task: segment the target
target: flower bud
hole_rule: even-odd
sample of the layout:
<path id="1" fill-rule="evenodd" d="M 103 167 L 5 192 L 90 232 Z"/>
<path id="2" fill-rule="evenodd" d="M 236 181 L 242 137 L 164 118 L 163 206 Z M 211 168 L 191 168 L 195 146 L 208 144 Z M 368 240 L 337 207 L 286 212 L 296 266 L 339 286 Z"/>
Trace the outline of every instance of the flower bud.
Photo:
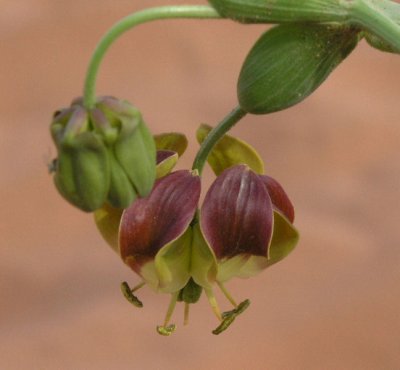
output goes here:
<path id="1" fill-rule="evenodd" d="M 237 0 L 209 0 L 210 4 L 225 18 L 230 18 L 243 23 L 273 23 L 296 22 L 329 22 L 340 21 L 346 19 L 347 14 L 347 9 L 337 0 Z"/>
<path id="2" fill-rule="evenodd" d="M 347 27 L 329 25 L 297 24 L 278 25 L 264 33 L 254 46 L 247 57 L 241 70 L 238 82 L 238 97 L 240 105 L 247 112 L 257 114 L 264 114 L 282 110 L 298 103 L 315 91 L 334 69 L 338 65 L 344 60 L 357 44 L 358 40 L 358 31 Z"/>
<path id="3" fill-rule="evenodd" d="M 82 210 L 90 212 L 99 209 L 107 202 L 114 208 L 127 208 L 138 195 L 145 196 L 150 192 L 156 178 L 156 152 L 154 140 L 142 119 L 140 112 L 127 102 L 111 97 L 103 97 L 98 99 L 93 109 L 87 110 L 84 106 L 81 98 L 76 99 L 72 102 L 71 107 L 57 112 L 51 126 L 51 133 L 58 150 L 58 157 L 56 161 L 54 180 L 58 190 L 64 198 Z M 173 168 L 173 159 L 164 164 L 162 168 Z"/>
<path id="4" fill-rule="evenodd" d="M 66 200 L 82 210 L 89 212 L 101 207 L 105 202 L 109 188 L 110 180 L 110 162 L 107 154 L 107 150 L 100 136 L 96 133 L 90 130 L 89 120 L 87 112 L 81 107 L 77 106 L 72 106 L 71 108 L 56 114 L 51 126 L 52 135 L 58 150 L 54 179 L 55 184 L 60 193 Z"/>
<path id="5" fill-rule="evenodd" d="M 140 196 L 144 196 L 148 195 L 152 188 L 156 177 L 156 150 L 154 140 L 150 132 L 145 124 L 139 111 L 126 101 L 121 100 L 111 97 L 103 97 L 98 100 L 96 107 L 102 111 L 106 116 L 110 124 L 111 128 L 118 128 L 118 136 L 112 144 L 113 151 L 117 160 L 131 182 Z M 108 130 L 104 130 L 105 134 L 112 131 L 108 127 Z"/>

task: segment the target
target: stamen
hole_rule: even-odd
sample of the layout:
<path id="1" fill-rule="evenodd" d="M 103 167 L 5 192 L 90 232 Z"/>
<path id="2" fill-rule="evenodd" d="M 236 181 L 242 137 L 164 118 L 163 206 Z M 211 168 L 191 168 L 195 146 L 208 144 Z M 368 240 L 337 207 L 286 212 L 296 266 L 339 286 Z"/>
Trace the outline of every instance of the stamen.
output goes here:
<path id="1" fill-rule="evenodd" d="M 214 313 L 220 322 L 221 321 L 222 321 L 221 311 L 220 310 L 217 302 L 213 292 L 212 288 L 204 288 L 204 289 L 210 305 Z"/>
<path id="2" fill-rule="evenodd" d="M 123 282 L 120 287 L 123 294 L 126 299 L 132 304 L 136 307 L 140 308 L 143 307 L 143 303 L 132 293 L 143 287 L 146 283 L 142 282 L 136 286 L 132 289 L 130 287 L 127 282 Z"/>
<path id="3" fill-rule="evenodd" d="M 179 291 L 171 295 L 171 299 L 166 315 L 163 326 L 157 326 L 157 332 L 162 335 L 164 336 L 168 336 L 172 334 L 176 329 L 176 325 L 174 324 L 168 325 L 173 313 L 178 299 L 179 293 Z"/>
<path id="4" fill-rule="evenodd" d="M 224 295 L 230 302 L 234 307 L 236 307 L 238 306 L 236 302 L 231 295 L 227 290 L 223 284 L 221 282 L 217 281 L 217 283 L 219 287 L 223 293 Z"/>
<path id="5" fill-rule="evenodd" d="M 142 281 L 141 283 L 134 287 L 131 291 L 132 293 L 142 288 L 146 283 L 147 282 Z"/>
<path id="6" fill-rule="evenodd" d="M 224 312 L 222 313 L 222 317 L 223 321 L 221 323 L 217 328 L 212 331 L 213 334 L 217 335 L 223 332 L 224 331 L 233 323 L 237 316 L 244 312 L 248 307 L 250 305 L 250 301 L 247 299 L 239 304 L 236 308 L 230 311 Z"/>

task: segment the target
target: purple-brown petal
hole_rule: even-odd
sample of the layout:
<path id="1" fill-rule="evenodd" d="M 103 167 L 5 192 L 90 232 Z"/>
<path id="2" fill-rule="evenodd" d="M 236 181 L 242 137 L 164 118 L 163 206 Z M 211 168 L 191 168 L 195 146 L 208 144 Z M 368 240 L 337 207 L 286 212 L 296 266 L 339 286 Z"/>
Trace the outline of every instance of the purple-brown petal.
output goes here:
<path id="1" fill-rule="evenodd" d="M 240 254 L 267 256 L 273 228 L 273 213 L 271 200 L 265 187 L 259 176 L 246 166 L 240 165 L 225 170 L 215 181 L 207 192 L 201 212 L 201 228 L 206 239 L 218 259 L 230 258 Z"/>
<path id="2" fill-rule="evenodd" d="M 183 234 L 194 217 L 200 194 L 200 177 L 187 170 L 181 170 L 170 174 L 156 181 L 152 192 L 145 198 L 138 199 L 123 213 L 120 226 L 119 239 L 120 254 L 122 259 L 129 262 L 130 267 L 139 273 L 141 266 L 147 261 L 152 260 L 160 249 Z"/>
<path id="3" fill-rule="evenodd" d="M 288 196 L 283 188 L 276 180 L 269 176 L 264 175 L 260 175 L 260 177 L 266 187 L 272 202 L 272 203 L 276 208 L 279 211 L 292 223 L 294 222 L 295 214 L 293 205 Z"/>

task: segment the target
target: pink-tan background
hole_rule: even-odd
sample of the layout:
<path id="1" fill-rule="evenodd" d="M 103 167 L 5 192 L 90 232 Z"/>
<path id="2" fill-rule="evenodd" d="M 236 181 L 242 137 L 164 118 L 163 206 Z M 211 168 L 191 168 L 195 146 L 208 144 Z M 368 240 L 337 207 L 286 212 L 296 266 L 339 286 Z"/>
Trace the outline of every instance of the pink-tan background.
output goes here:
<path id="1" fill-rule="evenodd" d="M 133 284 L 139 280 L 119 259 L 97 234 L 91 216 L 74 209 L 57 194 L 45 164 L 56 154 L 48 132 L 51 113 L 81 93 L 86 66 L 94 46 L 106 29 L 122 16 L 144 7 L 183 3 L 179 1 L 132 0 L 108 1 L 3 0 L 0 5 L 0 163 L 1 167 L 0 260 L 0 369 L 48 369 L 233 370 L 400 370 L 400 57 L 375 51 L 362 42 L 357 49 L 307 101 L 289 110 L 268 116 L 249 116 L 232 132 L 254 145 L 265 160 L 267 171 L 284 185 L 296 206 L 296 224 L 302 234 L 297 250 L 288 259 L 253 279 L 232 281 L 228 286 L 238 300 L 250 297 L 252 305 L 225 334 L 215 338 L 210 332 L 217 324 L 204 298 L 192 308 L 190 326 L 181 326 L 182 307 L 178 308 L 174 320 L 180 327 L 171 338 L 159 337 L 154 326 L 161 323 L 169 298 L 145 289 L 139 293 L 146 306 L 140 310 L 129 305 L 121 295 L 118 284 L 125 279 Z M 154 133 L 179 130 L 188 136 L 191 145 L 180 164 L 181 169 L 190 166 L 197 147 L 193 135 L 200 122 L 215 124 L 236 104 L 235 85 L 242 60 L 265 26 L 244 26 L 228 21 L 181 20 L 152 23 L 127 34 L 114 45 L 101 68 L 98 93 L 127 98 L 140 108 Z M 203 183 L 205 189 L 213 178 L 208 170 Z M 192 0 L 185 3 L 207 3 L 202 0 Z"/>

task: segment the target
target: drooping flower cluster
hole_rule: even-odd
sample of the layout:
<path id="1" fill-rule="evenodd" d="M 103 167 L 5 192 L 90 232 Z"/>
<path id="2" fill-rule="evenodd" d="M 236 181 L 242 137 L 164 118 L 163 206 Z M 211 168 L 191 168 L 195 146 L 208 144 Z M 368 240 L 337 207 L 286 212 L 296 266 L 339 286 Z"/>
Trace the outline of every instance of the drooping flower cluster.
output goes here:
<path id="1" fill-rule="evenodd" d="M 206 194 L 203 204 L 199 206 L 201 183 L 197 171 L 179 170 L 163 176 L 157 180 L 152 191 L 147 197 L 135 200 L 126 210 L 113 213 L 112 209 L 97 212 L 97 224 L 107 239 L 106 229 L 114 222 L 114 230 L 108 240 L 127 265 L 143 279 L 136 288 L 130 289 L 126 282 L 122 284 L 123 292 L 130 302 L 139 307 L 143 305 L 133 293 L 145 284 L 157 292 L 171 294 L 171 302 L 164 324 L 158 327 L 159 334 L 170 335 L 175 329 L 175 325 L 168 324 L 177 301 L 184 301 L 186 306 L 185 315 L 186 323 L 189 306 L 198 300 L 203 289 L 220 324 L 212 333 L 218 334 L 227 328 L 248 305 L 248 299 L 238 305 L 225 288 L 224 283 L 235 277 L 246 278 L 253 276 L 285 257 L 296 245 L 299 236 L 293 226 L 294 212 L 292 204 L 280 184 L 272 178 L 255 171 L 262 171 L 263 165 L 257 154 L 250 146 L 235 138 L 226 135 L 216 146 L 210 158 L 210 165 L 220 173 Z M 221 313 L 214 295 L 214 286 L 218 286 L 234 306 L 232 310 Z M 198 137 L 201 142 L 210 129 L 203 125 L 198 132 Z M 235 151 L 226 149 L 234 147 Z"/>

